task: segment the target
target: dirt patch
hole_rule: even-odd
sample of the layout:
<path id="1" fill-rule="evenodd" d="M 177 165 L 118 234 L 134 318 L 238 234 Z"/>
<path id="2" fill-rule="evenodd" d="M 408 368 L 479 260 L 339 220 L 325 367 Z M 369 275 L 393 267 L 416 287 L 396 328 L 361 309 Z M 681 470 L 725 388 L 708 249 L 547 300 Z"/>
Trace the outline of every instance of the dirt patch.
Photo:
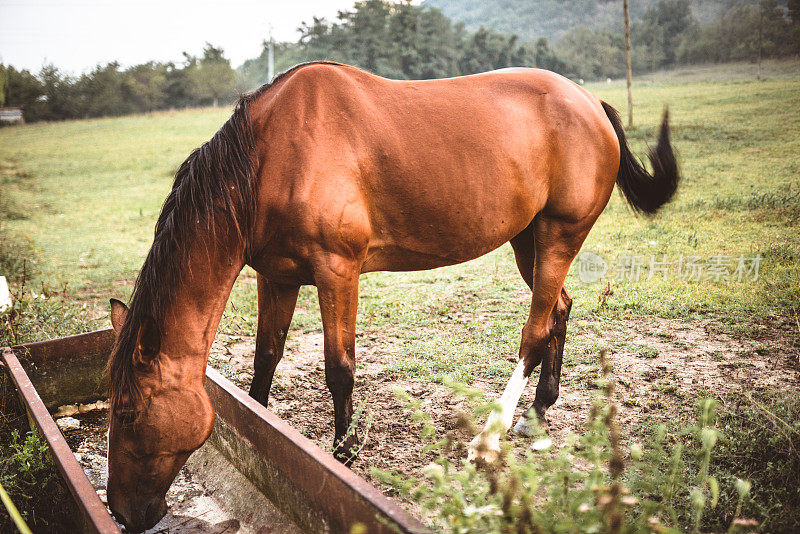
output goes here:
<path id="1" fill-rule="evenodd" d="M 371 467 L 387 470 L 396 470 L 408 476 L 421 476 L 423 467 L 431 462 L 433 455 L 421 455 L 422 445 L 418 426 L 412 423 L 393 391 L 399 387 L 424 402 L 436 428 L 444 433 L 455 429 L 453 415 L 463 408 L 446 387 L 438 384 L 425 384 L 398 380 L 384 372 L 387 359 L 381 353 L 381 345 L 373 341 L 362 344 L 358 353 L 354 407 L 358 407 L 363 401 L 365 408 L 359 430 L 364 446 L 352 468 L 359 475 L 375 483 L 369 472 Z M 323 338 L 321 333 L 297 334 L 287 348 L 274 380 L 268 408 L 326 451 L 331 451 L 334 436 L 332 400 L 324 379 Z M 216 343 L 212 350 L 210 363 L 247 392 L 252 379 L 255 338 L 239 338 L 225 347 L 224 341 Z M 364 425 L 370 415 L 373 420 L 366 435 Z M 411 503 L 405 503 L 412 513 L 419 512 Z"/>
<path id="2" fill-rule="evenodd" d="M 602 333 L 580 333 L 596 336 L 598 341 L 612 347 L 610 356 L 618 386 L 616 390 L 621 404 L 619 415 L 623 430 L 628 434 L 634 432 L 638 424 L 647 419 L 679 421 L 688 419 L 693 414 L 697 399 L 703 396 L 723 397 L 761 391 L 786 391 L 796 395 L 800 388 L 800 367 L 797 363 L 799 352 L 790 336 L 774 335 L 767 346 L 763 340 L 736 338 L 720 332 L 719 325 L 709 320 L 694 324 L 673 320 L 650 318 L 613 327 Z M 548 413 L 551 426 L 563 433 L 575 430 L 585 416 L 590 400 L 588 388 L 562 387 L 561 397 Z M 584 378 L 587 386 L 594 373 L 592 364 L 580 363 L 564 369 L 565 374 Z M 576 385 L 574 378 L 568 382 Z"/>
<path id="3" fill-rule="evenodd" d="M 638 425 L 649 419 L 679 421 L 691 417 L 697 399 L 702 395 L 721 396 L 767 390 L 797 394 L 800 390 L 800 367 L 797 363 L 800 352 L 792 339 L 786 336 L 770 336 L 767 345 L 763 340 L 735 338 L 720 332 L 720 326 L 711 321 L 689 324 L 677 320 L 647 319 L 615 323 L 599 332 L 588 320 L 576 321 L 573 336 L 591 336 L 602 345 L 611 347 L 610 357 L 618 383 L 617 392 L 620 402 L 620 420 L 624 435 L 635 440 Z M 390 344 L 400 341 L 390 337 L 360 336 L 357 341 L 357 364 L 354 407 L 363 402 L 374 418 L 368 437 L 353 470 L 371 482 L 378 484 L 370 475 L 370 467 L 398 471 L 407 476 L 419 477 L 434 456 L 422 454 L 423 444 L 419 434 L 419 426 L 412 423 L 392 391 L 398 386 L 422 401 L 441 434 L 455 430 L 455 416 L 463 408 L 446 387 L 437 384 L 397 380 L 384 371 L 391 360 Z M 270 409 L 324 449 L 330 450 L 333 438 L 333 410 L 330 395 L 325 384 L 322 334 L 293 331 L 289 335 L 285 356 L 278 368 L 269 403 Z M 548 412 L 551 436 L 557 445 L 564 443 L 567 435 L 579 431 L 588 413 L 591 400 L 591 385 L 597 376 L 596 360 L 565 364 L 560 398 Z M 210 363 L 245 390 L 249 388 L 253 370 L 254 337 L 219 337 L 212 350 Z M 529 384 L 517 409 L 517 417 L 534 401 L 535 387 Z M 487 401 L 500 395 L 500 389 L 477 380 L 473 385 L 483 391 Z M 411 503 L 404 503 L 413 514 L 420 511 Z M 453 450 L 451 460 L 460 460 L 460 453 Z M 518 445 L 524 447 L 525 441 L 517 439 Z M 569 333 L 566 350 L 570 352 Z"/>

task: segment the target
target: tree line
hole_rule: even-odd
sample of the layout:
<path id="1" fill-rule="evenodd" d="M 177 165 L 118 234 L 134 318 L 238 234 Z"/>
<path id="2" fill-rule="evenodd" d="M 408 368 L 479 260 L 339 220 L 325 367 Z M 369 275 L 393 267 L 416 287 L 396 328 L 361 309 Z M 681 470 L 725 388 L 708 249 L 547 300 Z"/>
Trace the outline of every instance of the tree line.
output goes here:
<path id="1" fill-rule="evenodd" d="M 327 59 L 353 64 L 383 76 L 400 79 L 423 79 L 462 75 L 511 66 L 529 66 L 553 70 L 574 79 L 601 79 L 625 75 L 623 32 L 576 26 L 552 44 L 545 38 L 523 43 L 518 37 L 482 27 L 472 33 L 461 23 L 454 23 L 436 8 L 412 5 L 409 1 L 361 0 L 349 10 L 340 11 L 334 21 L 317 18 L 301 25 L 298 41 L 273 43 L 276 73 L 300 62 Z M 267 41 L 261 54 L 234 70 L 222 49 L 208 44 L 199 58 L 186 53 L 181 64 L 150 62 L 123 69 L 117 62 L 99 66 L 75 78 L 48 64 L 37 74 L 0 65 L 0 105 L 22 107 L 27 121 L 107 116 L 166 109 L 210 105 L 232 101 L 238 94 L 268 82 L 267 77 Z M 782 57 L 800 53 L 800 0 L 790 0 L 784 5 L 775 0 L 762 0 L 757 4 L 730 2 L 717 21 L 702 26 L 692 15 L 690 0 L 661 0 L 650 6 L 632 27 L 633 71 L 639 73 L 688 64 Z"/>
<path id="2" fill-rule="evenodd" d="M 164 109 L 216 105 L 221 101 L 228 102 L 233 98 L 236 74 L 221 48 L 206 44 L 202 56 L 198 57 L 185 53 L 182 64 L 149 62 L 124 69 L 116 62 L 97 66 L 89 72 L 76 77 L 64 73 L 52 65 L 45 65 L 36 75 L 25 69 L 18 70 L 11 66 L 0 65 L 0 105 L 22 107 L 26 122 L 123 115 Z"/>
<path id="3" fill-rule="evenodd" d="M 328 59 L 359 66 L 382 76 L 398 79 L 424 79 L 463 75 L 511 66 L 534 66 L 563 72 L 566 67 L 556 56 L 545 38 L 532 43 L 521 43 L 518 37 L 483 28 L 471 33 L 467 31 L 462 23 L 453 24 L 439 9 L 411 5 L 407 2 L 387 2 L 379 0 L 367 0 L 356 3 L 351 11 L 340 11 L 336 20 L 331 22 L 316 17 L 299 28 L 301 36 L 296 43 L 282 43 L 275 48 L 276 69 L 281 70 L 299 62 L 321 59 Z M 245 62 L 241 69 L 243 76 L 255 85 L 265 82 L 267 52 L 266 47 L 259 57 Z"/>
<path id="4" fill-rule="evenodd" d="M 591 80 L 621 77 L 625 75 L 624 34 L 620 29 L 593 29 L 583 25 L 575 26 L 552 44 L 544 37 L 531 42 L 521 42 L 518 37 L 482 27 L 474 32 L 467 31 L 463 23 L 454 24 L 437 8 L 374 0 L 356 2 L 353 10 L 340 12 L 333 22 L 316 18 L 300 27 L 301 35 L 298 43 L 276 43 L 275 58 L 279 71 L 299 62 L 326 58 L 356 65 L 386 77 L 402 79 L 424 79 L 468 74 L 510 66 L 529 66 L 553 70 L 573 79 Z M 759 5 L 731 1 L 716 22 L 702 25 L 693 15 L 690 0 L 660 0 L 650 6 L 632 27 L 633 71 L 638 74 L 681 65 L 757 59 L 759 51 L 764 59 L 800 54 L 800 0 L 789 0 L 787 5 L 779 4 L 778 0 L 760 0 Z M 254 86 L 266 81 L 267 47 L 261 54 L 240 67 L 240 74 Z"/>
<path id="5" fill-rule="evenodd" d="M 637 74 L 685 65 L 739 61 L 756 61 L 758 57 L 773 58 L 792 56 L 800 53 L 800 0 L 789 0 L 785 6 L 774 0 L 761 0 L 757 5 L 732 1 L 716 21 L 703 25 L 693 16 L 690 0 L 661 0 L 646 10 L 641 18 L 631 26 L 632 70 Z M 566 75 L 573 78 L 598 79 L 623 77 L 625 73 L 624 46 L 624 34 L 622 30 L 593 29 L 580 25 L 563 35 L 554 46 L 555 53 L 567 66 Z"/>

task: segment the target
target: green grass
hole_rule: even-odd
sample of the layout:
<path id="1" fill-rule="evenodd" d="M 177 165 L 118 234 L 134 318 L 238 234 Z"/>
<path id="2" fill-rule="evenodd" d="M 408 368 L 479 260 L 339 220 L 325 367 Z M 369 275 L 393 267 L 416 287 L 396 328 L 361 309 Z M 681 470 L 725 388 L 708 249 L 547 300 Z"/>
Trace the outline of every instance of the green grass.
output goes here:
<path id="1" fill-rule="evenodd" d="M 20 216 L 6 222 L 6 228 L 32 240 L 44 263 L 43 272 L 57 284 L 67 280 L 73 289 L 95 289 L 116 281 L 134 278 L 151 243 L 154 223 L 177 168 L 191 149 L 209 138 L 227 117 L 230 109 L 169 112 L 120 118 L 38 124 L 0 130 L 0 172 L 4 177 L 3 188 L 14 201 L 15 210 Z"/>
<path id="2" fill-rule="evenodd" d="M 721 438 L 712 472 L 724 486 L 732 479 L 735 473 L 747 473 L 752 483 L 752 494 L 744 509 L 748 516 L 759 520 L 762 532 L 797 532 L 800 528 L 800 486 L 797 482 L 797 477 L 800 472 L 800 400 L 791 392 L 773 392 L 753 395 L 733 396 L 724 400 L 720 415 Z M 710 518 L 712 527 L 721 530 L 727 518 L 719 514 Z M 736 497 L 729 493 L 722 496 L 727 505 Z"/>
<path id="3" fill-rule="evenodd" d="M 47 444 L 37 431 L 30 429 L 28 416 L 13 391 L 14 386 L 10 377 L 0 368 L 0 483 L 21 513 L 22 518 L 34 532 L 63 533 L 74 532 L 77 527 L 74 506 L 70 500 L 68 490 L 61 480 L 49 454 Z M 5 508 L 0 503 L 0 532 L 16 532 L 17 530 Z"/>
<path id="4" fill-rule="evenodd" d="M 744 80 L 754 80 L 758 73 L 758 65 L 750 61 L 743 61 L 730 63 L 686 66 L 668 70 L 663 70 L 650 74 L 644 74 L 637 77 L 637 82 L 644 84 L 649 83 L 668 83 L 705 82 L 712 81 L 716 82 Z M 762 78 L 768 79 L 792 77 L 800 74 L 800 61 L 796 57 L 785 59 L 766 59 L 762 61 Z"/>
<path id="5" fill-rule="evenodd" d="M 800 159 L 800 76 L 785 75 L 761 82 L 743 80 L 683 83 L 638 82 L 635 87 L 635 127 L 627 135 L 640 154 L 653 139 L 664 106 L 670 106 L 674 141 L 684 178 L 676 200 L 653 220 L 635 216 L 616 194 L 583 247 L 599 254 L 613 267 L 620 257 L 636 255 L 646 264 L 652 255 L 672 261 L 695 254 L 704 261 L 721 254 L 734 263 L 739 256 L 763 255 L 758 282 L 684 281 L 675 276 L 629 281 L 614 280 L 605 306 L 598 310 L 598 300 L 611 273 L 601 283 L 581 284 L 574 265 L 567 284 L 575 299 L 572 317 L 600 327 L 606 321 L 653 314 L 678 318 L 719 317 L 722 325 L 763 322 L 792 313 L 799 301 L 800 245 L 797 228 L 800 215 Z M 32 125 L 0 130 L 0 172 L 7 208 L 3 227 L 34 247 L 41 275 L 56 287 L 66 283 L 76 299 L 105 306 L 108 296 L 126 298 L 151 241 L 153 225 L 175 170 L 191 149 L 209 137 L 228 116 L 229 110 L 206 109 L 97 120 Z M 504 375 L 511 367 L 502 356 L 514 356 L 530 296 L 517 273 L 509 245 L 468 264 L 421 273 L 373 273 L 362 277 L 359 333 L 396 337 L 388 369 L 397 376 L 439 380 L 449 373 L 467 381 Z M 252 279 L 237 284 L 222 329 L 233 332 L 255 331 L 255 289 Z M 308 332 L 321 329 L 314 288 L 303 288 L 293 328 Z M 626 99 L 622 85 L 593 84 L 588 88 L 623 111 Z M 598 347 L 578 347 L 578 358 Z"/>

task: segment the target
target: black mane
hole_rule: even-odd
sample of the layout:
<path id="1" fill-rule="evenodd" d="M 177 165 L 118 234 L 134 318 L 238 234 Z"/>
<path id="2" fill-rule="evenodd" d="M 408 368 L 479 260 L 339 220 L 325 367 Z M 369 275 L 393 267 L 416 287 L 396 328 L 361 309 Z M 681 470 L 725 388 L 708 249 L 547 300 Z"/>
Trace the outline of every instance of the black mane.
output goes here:
<path id="1" fill-rule="evenodd" d="M 256 208 L 257 184 L 256 170 L 258 165 L 252 126 L 248 109 L 252 101 L 290 73 L 308 64 L 304 62 L 278 75 L 268 84 L 240 97 L 231 117 L 210 140 L 192 152 L 177 171 L 172 189 L 165 201 L 155 227 L 154 240 L 134 286 L 127 318 L 113 348 L 107 367 L 111 409 L 132 407 L 141 394 L 134 372 L 133 356 L 139 327 L 145 317 L 152 317 L 158 325 L 163 324 L 164 314 L 172 303 L 174 292 L 190 269 L 188 251 L 201 235 L 213 241 L 222 236 L 229 241 L 237 240 L 245 259 L 250 259 L 251 237 Z"/>

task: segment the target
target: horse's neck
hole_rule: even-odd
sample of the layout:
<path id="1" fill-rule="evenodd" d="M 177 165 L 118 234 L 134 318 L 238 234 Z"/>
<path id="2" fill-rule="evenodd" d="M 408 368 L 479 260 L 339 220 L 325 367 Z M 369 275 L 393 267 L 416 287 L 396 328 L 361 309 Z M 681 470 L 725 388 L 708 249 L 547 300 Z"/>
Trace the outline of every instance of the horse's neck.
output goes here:
<path id="1" fill-rule="evenodd" d="M 234 283 L 244 264 L 241 254 L 227 250 L 219 249 L 215 251 L 204 250 L 190 254 L 185 270 L 183 281 L 175 291 L 175 295 L 163 326 L 162 351 L 177 358 L 189 356 L 201 358 L 205 362 Z"/>

